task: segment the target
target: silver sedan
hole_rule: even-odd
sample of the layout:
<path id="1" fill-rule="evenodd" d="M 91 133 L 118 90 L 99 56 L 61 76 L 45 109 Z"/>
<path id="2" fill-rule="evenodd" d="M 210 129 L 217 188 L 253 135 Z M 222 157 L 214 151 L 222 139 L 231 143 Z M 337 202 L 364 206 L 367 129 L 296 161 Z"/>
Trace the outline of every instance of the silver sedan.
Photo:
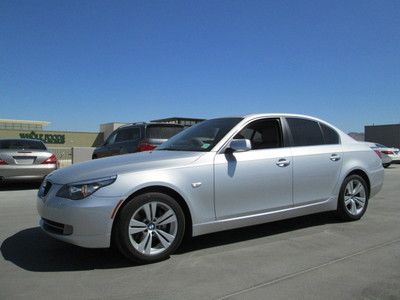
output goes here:
<path id="1" fill-rule="evenodd" d="M 367 209 L 368 201 L 382 188 L 384 171 L 379 156 L 365 144 L 357 142 L 335 127 L 321 120 L 307 116 L 287 114 L 258 114 L 241 117 L 229 117 L 208 120 L 188 128 L 161 145 L 154 151 L 100 159 L 82 163 L 58 170 L 46 177 L 38 192 L 37 206 L 43 230 L 55 238 L 84 247 L 109 247 L 112 243 L 127 257 L 138 262 L 152 262 L 167 258 L 180 244 L 184 236 L 195 236 L 235 228 L 290 218 L 325 211 L 335 211 L 343 220 L 359 220 Z"/>
<path id="2" fill-rule="evenodd" d="M 35 180 L 42 181 L 45 176 L 57 169 L 58 165 L 57 157 L 48 151 L 44 143 L 38 140 L 28 139 L 0 139 L 0 181 L 21 180 Z"/>

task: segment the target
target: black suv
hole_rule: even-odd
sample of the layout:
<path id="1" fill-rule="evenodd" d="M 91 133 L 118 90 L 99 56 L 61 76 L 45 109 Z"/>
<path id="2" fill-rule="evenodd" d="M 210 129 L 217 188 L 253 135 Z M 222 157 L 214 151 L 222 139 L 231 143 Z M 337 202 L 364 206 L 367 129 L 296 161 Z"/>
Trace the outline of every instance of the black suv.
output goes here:
<path id="1" fill-rule="evenodd" d="M 123 154 L 152 150 L 157 146 L 170 138 L 184 129 L 184 126 L 176 124 L 158 123 L 134 123 L 129 125 L 123 126 L 113 131 L 104 143 L 104 144 L 94 150 L 92 157 L 93 159 Z"/>

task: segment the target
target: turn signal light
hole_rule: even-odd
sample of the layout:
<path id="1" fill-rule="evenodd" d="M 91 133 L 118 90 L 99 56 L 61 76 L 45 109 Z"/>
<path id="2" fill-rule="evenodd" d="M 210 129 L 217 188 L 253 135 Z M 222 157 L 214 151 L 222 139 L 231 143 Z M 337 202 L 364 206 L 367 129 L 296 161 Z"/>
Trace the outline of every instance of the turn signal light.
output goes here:
<path id="1" fill-rule="evenodd" d="M 43 162 L 41 163 L 44 164 L 57 164 L 58 162 L 57 158 L 53 153 L 50 157 Z"/>

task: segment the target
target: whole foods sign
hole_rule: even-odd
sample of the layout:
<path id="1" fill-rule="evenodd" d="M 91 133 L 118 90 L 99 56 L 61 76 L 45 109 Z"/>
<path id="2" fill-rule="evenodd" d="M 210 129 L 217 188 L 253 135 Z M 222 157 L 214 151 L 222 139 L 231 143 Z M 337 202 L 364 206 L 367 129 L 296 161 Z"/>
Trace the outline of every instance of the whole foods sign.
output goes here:
<path id="1" fill-rule="evenodd" d="M 33 131 L 29 132 L 31 133 L 20 133 L 20 138 L 25 138 L 41 140 L 42 142 L 50 144 L 64 144 L 65 142 L 65 135 L 59 134 L 48 134 L 36 133 Z"/>

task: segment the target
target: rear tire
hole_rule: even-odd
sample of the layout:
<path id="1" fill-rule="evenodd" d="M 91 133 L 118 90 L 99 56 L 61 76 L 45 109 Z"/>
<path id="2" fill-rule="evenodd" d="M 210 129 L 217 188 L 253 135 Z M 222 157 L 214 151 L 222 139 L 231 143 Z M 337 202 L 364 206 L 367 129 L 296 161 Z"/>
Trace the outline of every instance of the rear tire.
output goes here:
<path id="1" fill-rule="evenodd" d="M 338 199 L 337 214 L 340 218 L 346 221 L 350 221 L 359 220 L 364 214 L 368 206 L 369 192 L 368 186 L 365 181 L 361 176 L 357 175 L 351 175 L 346 177 L 342 184 Z"/>
<path id="2" fill-rule="evenodd" d="M 387 168 L 392 164 L 388 163 L 385 163 L 387 164 L 383 164 L 384 169 L 385 168 Z"/>
<path id="3" fill-rule="evenodd" d="M 168 258 L 176 249 L 181 244 L 185 230 L 185 217 L 182 209 L 176 200 L 166 194 L 151 192 L 134 197 L 122 208 L 115 225 L 113 233 L 113 241 L 117 249 L 127 258 L 137 263 L 150 263 L 160 261 Z"/>

